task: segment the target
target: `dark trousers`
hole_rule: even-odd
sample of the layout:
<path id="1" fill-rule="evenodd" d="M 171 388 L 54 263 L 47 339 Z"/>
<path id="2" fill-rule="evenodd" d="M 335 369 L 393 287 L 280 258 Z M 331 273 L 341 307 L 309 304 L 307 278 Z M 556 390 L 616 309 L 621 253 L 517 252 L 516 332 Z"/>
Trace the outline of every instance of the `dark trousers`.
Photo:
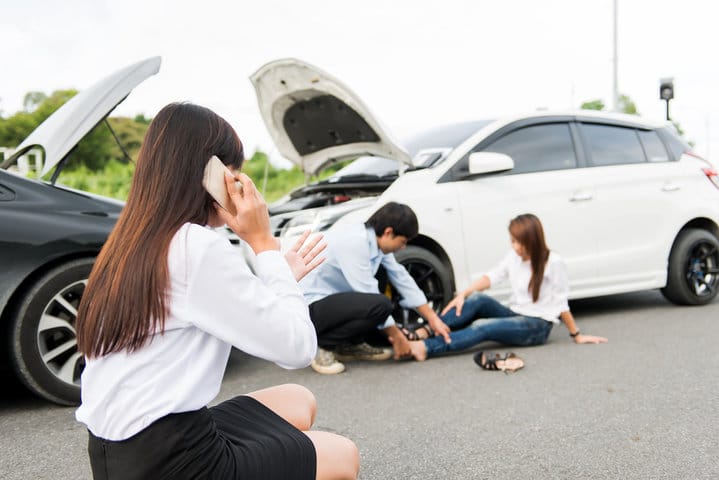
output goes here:
<path id="1" fill-rule="evenodd" d="M 392 302 L 384 295 L 377 293 L 344 292 L 328 296 L 309 305 L 309 311 L 311 319 L 316 329 L 319 347 L 330 350 L 340 344 L 355 344 L 376 338 L 378 327 L 384 324 L 393 309 Z"/>

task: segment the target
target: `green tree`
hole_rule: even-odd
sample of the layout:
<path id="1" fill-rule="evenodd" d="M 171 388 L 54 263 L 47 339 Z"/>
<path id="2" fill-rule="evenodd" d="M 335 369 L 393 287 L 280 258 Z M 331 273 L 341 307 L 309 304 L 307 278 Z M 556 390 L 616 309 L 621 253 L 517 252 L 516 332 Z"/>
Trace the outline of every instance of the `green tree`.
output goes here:
<path id="1" fill-rule="evenodd" d="M 635 103 L 628 95 L 621 94 L 618 99 L 618 106 L 617 104 L 618 111 L 622 113 L 638 115 L 639 114 Z M 581 104 L 580 108 L 582 109 L 604 111 L 606 106 L 603 100 L 599 99 L 595 99 L 593 100 L 587 101 Z"/>
<path id="2" fill-rule="evenodd" d="M 36 127 L 38 123 L 33 115 L 23 111 L 15 114 L 7 118 L 0 118 L 0 145 L 7 147 L 15 147 Z"/>
<path id="3" fill-rule="evenodd" d="M 582 109 L 591 110 L 595 110 L 599 111 L 604 110 L 605 106 L 603 101 L 600 99 L 595 99 L 597 100 L 593 100 L 582 103 L 580 107 Z"/>
<path id="4" fill-rule="evenodd" d="M 31 112 L 35 110 L 41 103 L 47 99 L 47 95 L 43 92 L 34 91 L 26 93 L 23 99 L 23 107 L 26 112 Z"/>
<path id="5" fill-rule="evenodd" d="M 296 166 L 289 169 L 282 169 L 275 166 L 269 161 L 268 157 L 263 151 L 256 150 L 250 158 L 245 161 L 242 167 L 242 171 L 250 177 L 268 202 L 276 200 L 293 189 L 305 183 L 306 179 L 304 173 Z"/>
<path id="6" fill-rule="evenodd" d="M 0 117 L 0 146 L 15 147 L 21 142 L 41 123 L 78 92 L 74 90 L 57 90 L 48 96 L 41 92 L 28 92 L 25 96 L 23 102 L 24 109 L 6 118 Z M 71 153 L 65 168 L 71 171 L 78 168 L 85 167 L 91 171 L 100 171 L 113 159 L 124 161 L 125 157 L 104 121 L 96 126 L 82 139 Z M 108 121 L 128 152 L 131 158 L 135 159 L 150 120 L 142 114 L 138 114 L 135 119 L 123 118 L 109 118 Z"/>
<path id="7" fill-rule="evenodd" d="M 143 140 L 149 124 L 144 122 L 137 122 L 137 116 L 133 119 L 126 117 L 110 117 L 106 119 L 117 136 L 121 145 L 123 146 L 132 160 L 136 160 Z M 126 161 L 125 157 L 117 142 L 113 142 L 112 147 L 111 158 L 122 161 Z M 137 115 L 143 118 L 145 116 Z"/>
<path id="8" fill-rule="evenodd" d="M 618 110 L 623 113 L 637 115 L 639 115 L 635 102 L 628 96 L 623 94 L 618 97 Z"/>
<path id="9" fill-rule="evenodd" d="M 149 125 L 152 119 L 151 118 L 147 118 L 144 114 L 140 113 L 135 116 L 133 120 L 137 123 L 146 124 L 144 125 Z"/>

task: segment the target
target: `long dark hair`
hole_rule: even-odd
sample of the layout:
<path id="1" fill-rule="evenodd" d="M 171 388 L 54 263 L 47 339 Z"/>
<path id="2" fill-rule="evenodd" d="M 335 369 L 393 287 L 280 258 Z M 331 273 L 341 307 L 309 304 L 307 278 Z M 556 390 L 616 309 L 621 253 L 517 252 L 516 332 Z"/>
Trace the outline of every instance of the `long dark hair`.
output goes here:
<path id="1" fill-rule="evenodd" d="M 528 287 L 532 294 L 533 303 L 538 300 L 543 278 L 544 271 L 550 252 L 546 244 L 542 225 L 538 217 L 532 214 L 522 214 L 511 220 L 509 226 L 509 233 L 524 247 L 530 259 L 532 274 Z"/>
<path id="2" fill-rule="evenodd" d="M 187 221 L 205 226 L 213 210 L 212 199 L 202 186 L 203 169 L 211 156 L 216 155 L 226 164 L 238 169 L 244 160 L 242 145 L 235 131 L 225 120 L 207 108 L 187 103 L 173 103 L 163 108 L 150 124 L 141 148 L 126 205 L 94 265 L 78 311 L 76 330 L 79 350 L 90 358 L 124 350 L 131 352 L 143 346 L 154 331 L 163 331 L 167 316 L 168 258 L 169 243 L 176 232 Z"/>

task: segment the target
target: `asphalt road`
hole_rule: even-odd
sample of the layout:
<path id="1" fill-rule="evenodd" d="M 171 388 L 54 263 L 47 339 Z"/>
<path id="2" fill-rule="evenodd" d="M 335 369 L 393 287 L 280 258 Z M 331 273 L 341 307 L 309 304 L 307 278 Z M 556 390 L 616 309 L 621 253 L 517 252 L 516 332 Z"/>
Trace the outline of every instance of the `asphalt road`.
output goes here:
<path id="1" fill-rule="evenodd" d="M 339 376 L 320 376 L 308 369 L 291 372 L 234 351 L 218 401 L 245 392 L 284 382 L 302 383 L 314 392 L 320 404 L 316 428 L 341 433 L 355 440 L 361 451 L 361 479 L 616 479 L 702 479 L 719 478 L 719 306 L 719 301 L 704 307 L 676 307 L 665 301 L 657 291 L 572 302 L 572 307 L 583 332 L 607 336 L 611 342 L 604 345 L 573 345 L 562 326 L 555 328 L 546 346 L 514 349 L 528 364 L 515 374 L 481 371 L 467 353 L 422 362 L 354 362 Z M 74 409 L 50 405 L 30 395 L 6 377 L 0 402 L 0 479 L 89 479 L 85 429 L 74 421 Z"/>

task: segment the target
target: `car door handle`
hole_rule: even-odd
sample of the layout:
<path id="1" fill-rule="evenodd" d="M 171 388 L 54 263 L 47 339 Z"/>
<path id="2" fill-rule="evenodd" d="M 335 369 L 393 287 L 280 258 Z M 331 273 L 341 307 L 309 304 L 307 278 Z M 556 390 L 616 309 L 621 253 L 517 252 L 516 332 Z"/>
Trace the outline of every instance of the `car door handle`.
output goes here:
<path id="1" fill-rule="evenodd" d="M 680 189 L 680 186 L 675 184 L 669 183 L 668 184 L 664 184 L 662 188 L 662 191 L 669 192 L 676 191 Z"/>
<path id="2" fill-rule="evenodd" d="M 587 192 L 576 192 L 570 199 L 571 202 L 575 202 L 586 201 L 592 200 L 593 196 L 591 193 Z"/>

